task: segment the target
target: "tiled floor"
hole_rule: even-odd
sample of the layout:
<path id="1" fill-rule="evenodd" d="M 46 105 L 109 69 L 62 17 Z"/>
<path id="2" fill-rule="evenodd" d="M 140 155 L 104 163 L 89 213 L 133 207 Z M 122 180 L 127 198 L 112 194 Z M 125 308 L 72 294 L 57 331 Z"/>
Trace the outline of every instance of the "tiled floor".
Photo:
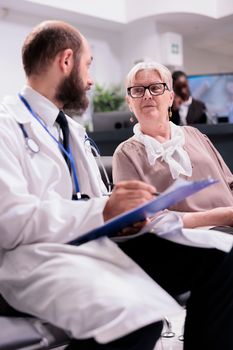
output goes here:
<path id="1" fill-rule="evenodd" d="M 178 339 L 179 336 L 183 334 L 183 329 L 185 314 L 185 309 L 184 311 L 175 316 L 169 318 L 169 322 L 170 321 L 172 326 L 172 330 L 175 334 L 176 335 L 172 338 L 165 338 L 161 337 L 156 346 L 154 350 L 182 350 L 183 348 L 183 342 Z"/>

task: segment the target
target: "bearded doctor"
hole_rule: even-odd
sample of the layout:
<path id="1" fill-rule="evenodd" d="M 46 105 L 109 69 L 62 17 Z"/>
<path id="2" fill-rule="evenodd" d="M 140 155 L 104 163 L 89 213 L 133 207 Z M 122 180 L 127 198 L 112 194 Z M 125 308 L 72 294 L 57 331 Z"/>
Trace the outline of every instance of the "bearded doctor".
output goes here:
<path id="1" fill-rule="evenodd" d="M 204 248 L 199 244 L 181 244 L 161 238 L 150 232 L 117 245 L 107 237 L 79 246 L 72 246 L 67 243 L 108 220 L 151 199 L 156 189 L 142 182 L 136 181 L 121 182 L 116 185 L 110 197 L 104 195 L 106 191 L 88 143 L 84 129 L 63 111 L 83 112 L 88 105 L 86 92 L 93 85 L 89 73 L 92 56 L 88 42 L 77 29 L 64 22 L 48 21 L 40 24 L 27 36 L 22 49 L 22 58 L 27 80 L 25 85 L 16 97 L 5 97 L 0 107 L 0 233 L 1 260 L 0 271 L 0 293 L 16 309 L 41 318 L 69 332 L 72 339 L 67 349 L 99 349 L 112 350 L 117 349 L 152 350 L 161 332 L 163 316 L 178 312 L 181 308 L 172 297 L 189 289 L 192 294 L 188 302 L 185 329 L 185 349 L 233 349 L 232 327 L 233 323 L 233 255 L 231 250 L 232 242 L 226 234 L 221 234 L 221 243 L 226 237 L 229 244 L 221 250 L 213 244 Z M 177 275 L 170 269 L 171 264 Z"/>

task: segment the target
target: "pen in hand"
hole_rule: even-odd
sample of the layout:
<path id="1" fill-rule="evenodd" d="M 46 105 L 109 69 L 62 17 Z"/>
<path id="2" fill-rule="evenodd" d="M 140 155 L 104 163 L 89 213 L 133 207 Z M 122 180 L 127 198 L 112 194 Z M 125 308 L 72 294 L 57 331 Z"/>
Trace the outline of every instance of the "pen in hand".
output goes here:
<path id="1" fill-rule="evenodd" d="M 157 192 L 153 192 L 152 195 L 157 196 L 158 196 L 162 193 L 155 191 Z M 114 183 L 109 183 L 106 185 L 111 186 L 112 191 L 115 185 L 114 184 Z M 104 196 L 107 196 L 111 195 L 111 192 L 106 193 L 108 194 L 104 194 Z"/>
<path id="2" fill-rule="evenodd" d="M 154 196 L 158 196 L 162 193 L 158 192 L 154 192 L 153 194 Z"/>
<path id="3" fill-rule="evenodd" d="M 114 183 L 110 182 L 108 182 L 108 186 L 111 186 L 112 191 L 115 185 Z M 156 192 L 151 193 L 154 195 L 152 196 L 158 196 L 162 193 L 156 191 Z"/>

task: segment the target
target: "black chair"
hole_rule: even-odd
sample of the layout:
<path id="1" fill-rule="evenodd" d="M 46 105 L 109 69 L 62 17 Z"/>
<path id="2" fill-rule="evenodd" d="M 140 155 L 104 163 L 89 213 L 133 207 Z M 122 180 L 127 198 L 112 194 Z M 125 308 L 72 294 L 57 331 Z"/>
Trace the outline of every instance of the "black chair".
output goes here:
<path id="1" fill-rule="evenodd" d="M 26 314 L 19 312 L 11 307 L 0 294 L 0 350 L 30 350 L 51 349 L 68 344 L 70 339 L 64 331 L 43 321 Z"/>

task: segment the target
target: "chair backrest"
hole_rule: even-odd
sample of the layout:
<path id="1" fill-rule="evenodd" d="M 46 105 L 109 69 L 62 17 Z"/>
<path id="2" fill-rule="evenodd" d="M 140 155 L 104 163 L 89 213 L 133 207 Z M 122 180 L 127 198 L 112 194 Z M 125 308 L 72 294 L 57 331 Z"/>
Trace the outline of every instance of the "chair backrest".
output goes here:
<path id="1" fill-rule="evenodd" d="M 110 183 L 112 183 L 112 156 L 101 156 L 101 161 L 107 173 Z M 102 179 L 106 187 L 108 187 L 107 185 L 107 181 L 106 176 L 105 176 L 101 165 L 97 158 L 96 159 L 101 175 Z"/>
<path id="2" fill-rule="evenodd" d="M 132 129 L 132 124 L 130 121 L 130 116 L 131 116 L 129 111 L 112 111 L 110 112 L 100 112 L 94 113 L 92 118 L 93 122 L 94 131 L 107 131 L 120 130 L 130 128 Z"/>

